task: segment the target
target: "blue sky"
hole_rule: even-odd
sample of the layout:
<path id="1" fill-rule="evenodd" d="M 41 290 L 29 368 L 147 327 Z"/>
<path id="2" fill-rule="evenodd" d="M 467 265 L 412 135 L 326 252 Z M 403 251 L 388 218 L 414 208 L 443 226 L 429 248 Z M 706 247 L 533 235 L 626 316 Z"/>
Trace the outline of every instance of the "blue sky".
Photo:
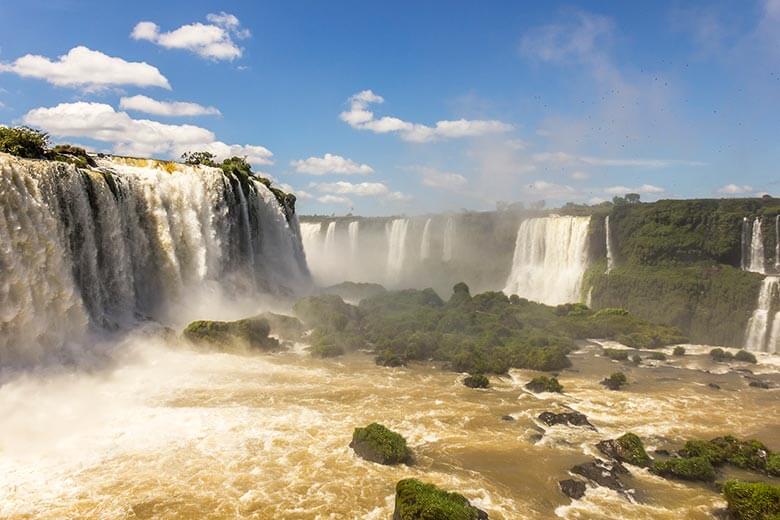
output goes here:
<path id="1" fill-rule="evenodd" d="M 220 155 L 247 155 L 259 171 L 299 193 L 299 213 L 413 214 L 431 211 L 494 208 L 497 201 L 597 202 L 629 191 L 639 191 L 643 198 L 747 196 L 780 192 L 780 0 L 705 2 L 347 2 L 93 2 L 0 0 L 0 124 L 29 124 L 49 131 L 57 141 L 78 143 L 102 151 L 168 158 L 190 149 L 209 149 Z"/>

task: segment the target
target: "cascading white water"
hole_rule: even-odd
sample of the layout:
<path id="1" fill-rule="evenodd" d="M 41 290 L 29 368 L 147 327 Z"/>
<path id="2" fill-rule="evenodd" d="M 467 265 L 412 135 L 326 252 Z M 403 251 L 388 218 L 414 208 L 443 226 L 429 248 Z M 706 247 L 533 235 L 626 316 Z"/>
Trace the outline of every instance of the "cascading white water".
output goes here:
<path id="1" fill-rule="evenodd" d="M 282 207 L 267 187 L 253 178 L 243 181 L 218 169 L 125 159 L 98 159 L 98 168 L 82 169 L 63 163 L 21 160 L 0 154 L 0 332 L 0 366 L 36 363 L 46 356 L 63 357 L 68 340 L 77 341 L 90 326 L 98 328 L 127 326 L 140 317 L 162 318 L 167 306 L 188 301 L 187 294 L 212 282 L 229 283 L 257 292 L 283 292 L 299 289 L 308 283 L 308 273 L 301 247 L 297 219 Z"/>
<path id="2" fill-rule="evenodd" d="M 743 249 L 742 268 L 748 271 L 766 274 L 764 244 L 763 239 L 761 218 L 756 217 L 751 225 L 746 218 L 743 222 Z M 750 241 L 746 239 L 749 231 L 750 237 Z"/>
<path id="3" fill-rule="evenodd" d="M 453 257 L 453 252 L 455 233 L 455 225 L 453 217 L 448 217 L 445 226 L 443 238 L 443 243 L 442 260 L 445 262 L 450 262 Z"/>
<path id="4" fill-rule="evenodd" d="M 330 222 L 327 227 L 326 230 L 323 247 L 324 253 L 327 257 L 331 257 L 335 253 L 336 247 L 335 241 L 336 223 L 334 222 Z"/>
<path id="5" fill-rule="evenodd" d="M 605 219 L 605 230 L 606 250 L 607 268 L 606 272 L 609 273 L 614 267 L 614 259 L 612 247 L 611 231 L 610 224 L 610 218 L 608 214 Z"/>
<path id="6" fill-rule="evenodd" d="M 354 262 L 358 251 L 359 221 L 353 221 L 348 224 L 348 231 L 350 254 L 351 258 Z"/>
<path id="7" fill-rule="evenodd" d="M 745 341 L 745 348 L 752 351 L 778 353 L 779 328 L 778 321 L 780 312 L 776 313 L 773 320 L 772 311 L 773 307 L 780 304 L 780 277 L 768 276 L 762 282 L 758 299 L 757 306 L 748 322 Z"/>
<path id="8" fill-rule="evenodd" d="M 388 223 L 387 234 L 388 240 L 387 269 L 387 281 L 392 284 L 398 282 L 405 262 L 406 250 L 406 238 L 409 221 L 408 219 L 395 219 L 390 223 Z"/>
<path id="9" fill-rule="evenodd" d="M 521 222 L 517 235 L 512 268 L 504 290 L 505 294 L 514 294 L 550 305 L 581 301 L 582 279 L 588 264 L 588 232 L 591 217 L 548 216 L 550 217 L 528 219 Z"/>
<path id="10" fill-rule="evenodd" d="M 430 257 L 431 249 L 431 245 L 430 228 L 432 219 L 428 218 L 425 223 L 423 229 L 420 246 L 420 260 L 426 260 Z"/>

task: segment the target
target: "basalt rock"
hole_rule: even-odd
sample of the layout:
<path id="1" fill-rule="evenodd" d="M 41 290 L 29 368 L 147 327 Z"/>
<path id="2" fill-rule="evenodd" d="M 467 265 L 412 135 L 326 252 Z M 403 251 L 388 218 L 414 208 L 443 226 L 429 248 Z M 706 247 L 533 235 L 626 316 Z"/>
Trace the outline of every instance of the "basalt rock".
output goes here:
<path id="1" fill-rule="evenodd" d="M 555 413 L 546 411 L 541 413 L 538 417 L 540 421 L 549 426 L 559 425 L 561 424 L 566 425 L 587 427 L 594 430 L 596 429 L 588 420 L 587 416 L 578 412 L 569 412 Z"/>
<path id="2" fill-rule="evenodd" d="M 362 459 L 386 465 L 392 465 L 401 463 L 408 464 L 412 463 L 412 456 L 404 438 L 399 434 L 378 423 L 373 423 L 363 428 L 356 428 L 353 433 L 353 438 L 349 445 Z"/>
<path id="3" fill-rule="evenodd" d="M 586 483 L 580 480 L 571 479 L 567 479 L 559 481 L 559 486 L 562 492 L 567 496 L 571 498 L 576 500 L 581 498 L 585 495 L 586 487 Z"/>
<path id="4" fill-rule="evenodd" d="M 642 467 L 646 467 L 650 464 L 651 459 L 647 453 L 640 438 L 636 435 L 629 432 L 616 439 L 612 439 L 601 441 L 595 446 L 603 453 L 614 460 L 622 463 L 626 463 Z"/>
<path id="5" fill-rule="evenodd" d="M 625 492 L 625 487 L 620 476 L 629 474 L 628 470 L 619 462 L 615 461 L 604 461 L 597 458 L 592 461 L 576 465 L 569 470 L 573 473 L 584 477 L 598 485 L 620 492 Z"/>

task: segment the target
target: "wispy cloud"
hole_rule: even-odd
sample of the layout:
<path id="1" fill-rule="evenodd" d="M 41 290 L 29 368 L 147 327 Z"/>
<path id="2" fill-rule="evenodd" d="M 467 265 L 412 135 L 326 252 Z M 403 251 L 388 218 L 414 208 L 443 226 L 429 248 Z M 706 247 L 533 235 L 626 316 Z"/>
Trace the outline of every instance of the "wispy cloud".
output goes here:
<path id="1" fill-rule="evenodd" d="M 160 28 L 156 23 L 149 21 L 139 22 L 134 28 L 130 35 L 132 39 L 149 41 L 168 49 L 181 49 L 190 51 L 204 58 L 217 61 L 222 60 L 232 61 L 242 56 L 243 50 L 235 43 L 234 39 L 244 39 L 250 36 L 249 30 L 241 28 L 240 22 L 236 16 L 221 11 L 221 13 L 207 15 L 208 24 L 198 22 L 185 25 L 168 32 L 160 32 Z"/>
<path id="2" fill-rule="evenodd" d="M 435 168 L 424 166 L 419 166 L 414 168 L 421 176 L 421 183 L 426 186 L 436 188 L 440 188 L 452 190 L 456 190 L 467 184 L 467 180 L 464 176 L 457 173 L 442 171 Z"/>
<path id="3" fill-rule="evenodd" d="M 55 60 L 39 55 L 27 54 L 8 64 L 0 64 L 0 72 L 9 72 L 24 77 L 42 79 L 56 86 L 75 87 L 90 90 L 126 85 L 142 87 L 159 87 L 167 89 L 171 87 L 166 77 L 155 67 L 144 62 L 128 62 L 121 58 L 110 56 L 83 46 L 77 46 Z"/>
<path id="4" fill-rule="evenodd" d="M 364 175 L 373 173 L 373 168 L 367 164 L 360 164 L 350 159 L 337 155 L 327 153 L 322 157 L 310 157 L 306 159 L 292 161 L 291 164 L 297 172 L 320 176 L 321 175 L 334 174 L 351 175 L 355 174 Z"/>
<path id="5" fill-rule="evenodd" d="M 605 192 L 612 195 L 624 195 L 628 193 L 651 194 L 655 194 L 664 193 L 666 190 L 660 187 L 648 184 L 644 184 L 640 186 L 632 188 L 624 186 L 612 186 L 604 189 Z"/>
<path id="6" fill-rule="evenodd" d="M 384 116 L 377 119 L 369 109 L 369 105 L 383 103 L 385 99 L 370 90 L 364 90 L 350 97 L 348 101 L 350 106 L 348 110 L 341 113 L 340 118 L 354 128 L 371 131 L 375 133 L 398 133 L 403 140 L 420 143 L 443 139 L 459 138 L 506 132 L 513 129 L 512 125 L 496 120 L 443 120 L 436 122 L 433 127 L 421 124 L 408 122 L 392 116 Z"/>
<path id="7" fill-rule="evenodd" d="M 386 184 L 379 182 L 370 182 L 352 183 L 343 181 L 328 183 L 311 183 L 310 187 L 315 189 L 321 193 L 342 197 L 348 195 L 352 195 L 360 197 L 375 197 L 386 200 L 393 201 L 404 201 L 411 200 L 411 197 L 399 191 L 391 191 Z"/>
<path id="8" fill-rule="evenodd" d="M 532 155 L 534 161 L 542 163 L 552 163 L 566 165 L 572 165 L 581 164 L 594 166 L 613 167 L 663 168 L 674 166 L 703 166 L 707 164 L 700 161 L 694 161 L 670 159 L 626 158 L 607 158 L 577 155 L 561 152 L 543 152 Z"/>
<path id="9" fill-rule="evenodd" d="M 749 194 L 754 191 L 753 187 L 749 185 L 728 184 L 717 189 L 717 193 L 727 195 Z"/>
<path id="10" fill-rule="evenodd" d="M 192 102 L 170 101 L 159 101 L 143 95 L 138 95 L 129 97 L 121 97 L 119 107 L 125 110 L 131 110 L 155 115 L 168 116 L 191 116 L 214 115 L 220 115 L 220 111 L 214 107 L 208 107 Z"/>

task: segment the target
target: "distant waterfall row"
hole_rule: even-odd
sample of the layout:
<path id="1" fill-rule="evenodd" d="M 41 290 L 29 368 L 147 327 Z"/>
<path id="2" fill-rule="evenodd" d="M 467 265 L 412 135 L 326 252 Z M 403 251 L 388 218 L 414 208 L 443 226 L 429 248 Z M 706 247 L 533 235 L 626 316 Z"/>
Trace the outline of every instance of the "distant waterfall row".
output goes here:
<path id="1" fill-rule="evenodd" d="M 169 304 L 186 302 L 190 294 L 215 282 L 249 292 L 289 292 L 309 283 L 296 216 L 280 205 L 266 185 L 252 179 L 242 181 L 218 169 L 118 159 L 100 159 L 97 169 L 81 170 L 63 163 L 18 160 L 0 155 L 0 365 L 18 362 L 35 362 L 91 328 L 122 327 L 144 317 L 159 318 Z"/>
<path id="2" fill-rule="evenodd" d="M 504 293 L 517 294 L 526 298 L 551 305 L 580 301 L 582 280 L 588 265 L 588 236 L 590 217 L 551 216 L 543 218 L 534 218 L 523 221 L 518 231 L 512 268 Z"/>
<path id="3" fill-rule="evenodd" d="M 340 222 L 303 222 L 300 226 L 307 261 L 315 281 L 324 286 L 346 281 L 369 282 L 380 283 L 393 288 L 404 284 L 405 269 L 433 259 L 432 218 L 426 219 L 419 236 L 419 245 L 412 243 L 411 231 L 415 231 L 419 221 L 406 218 L 396 218 L 374 223 L 368 230 L 358 220 L 350 221 L 345 225 Z M 455 226 L 452 218 L 446 220 L 441 239 L 440 261 L 449 262 L 453 255 Z"/>

